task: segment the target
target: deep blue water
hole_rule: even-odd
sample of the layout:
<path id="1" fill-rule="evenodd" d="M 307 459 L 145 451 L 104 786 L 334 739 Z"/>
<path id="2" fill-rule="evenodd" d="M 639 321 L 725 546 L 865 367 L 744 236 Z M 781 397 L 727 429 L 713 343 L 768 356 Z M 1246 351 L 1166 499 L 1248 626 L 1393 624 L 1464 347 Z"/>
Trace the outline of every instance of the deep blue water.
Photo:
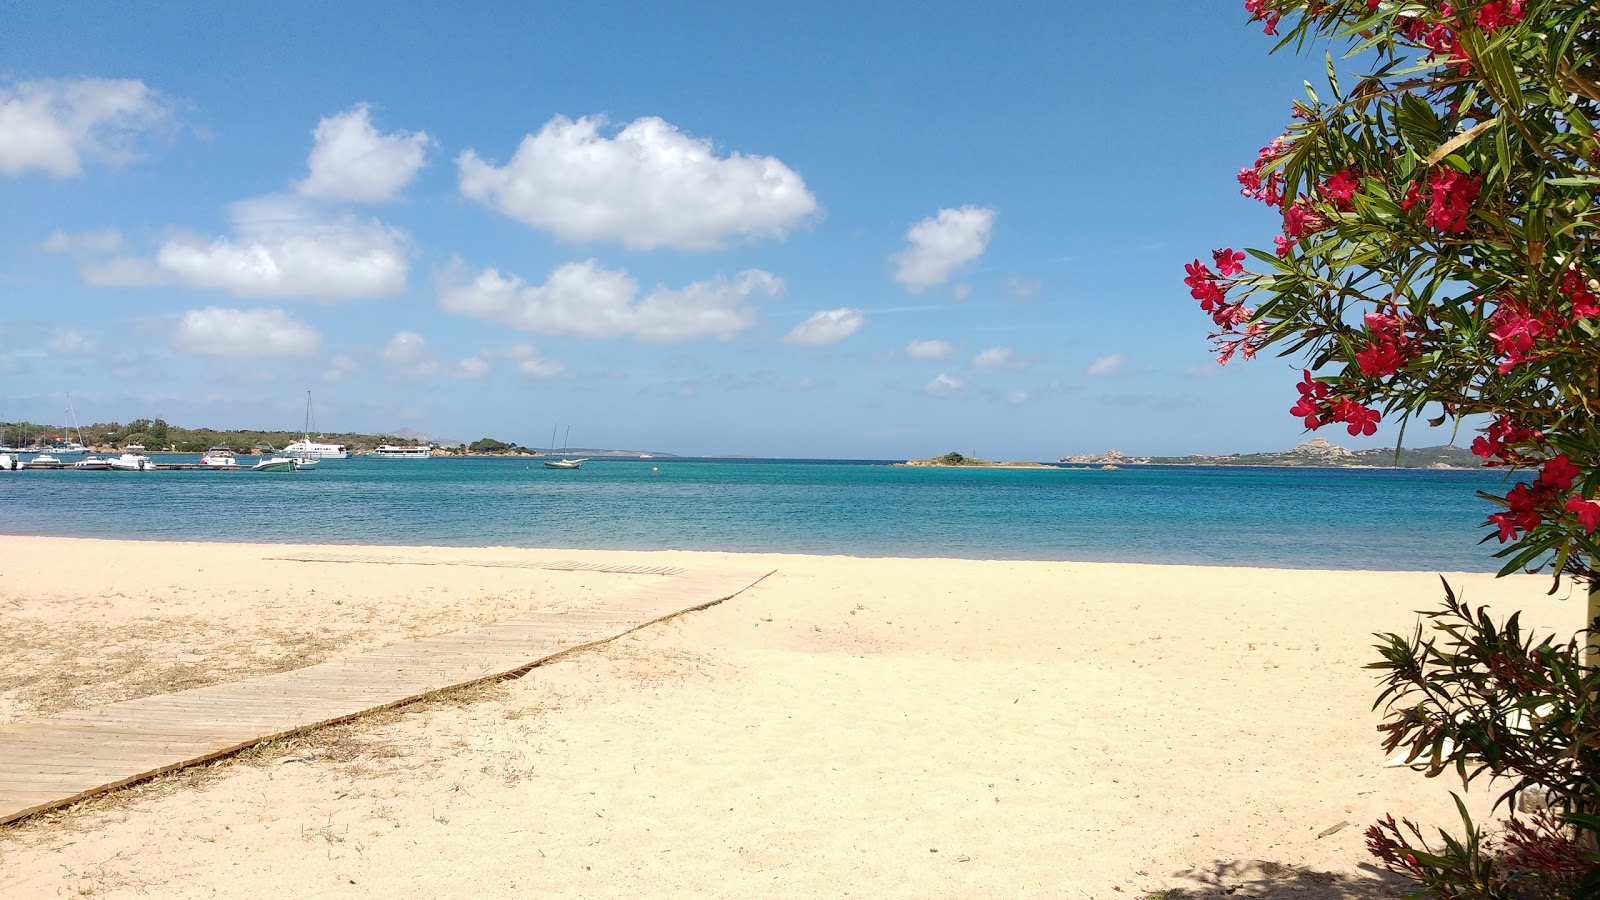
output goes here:
<path id="1" fill-rule="evenodd" d="M 324 461 L 315 471 L 291 474 L 192 472 L 126 473 L 0 472 L 0 534 L 238 541 L 774 551 L 865 556 L 933 556 L 1337 568 L 1494 571 L 1496 543 L 1478 545 L 1491 505 L 1475 496 L 1478 489 L 1505 491 L 1500 474 L 1486 471 L 1132 467 L 1115 471 L 907 468 L 872 462 L 672 459 L 590 461 L 579 471 L 546 470 L 537 460 L 493 459 L 375 460 Z"/>

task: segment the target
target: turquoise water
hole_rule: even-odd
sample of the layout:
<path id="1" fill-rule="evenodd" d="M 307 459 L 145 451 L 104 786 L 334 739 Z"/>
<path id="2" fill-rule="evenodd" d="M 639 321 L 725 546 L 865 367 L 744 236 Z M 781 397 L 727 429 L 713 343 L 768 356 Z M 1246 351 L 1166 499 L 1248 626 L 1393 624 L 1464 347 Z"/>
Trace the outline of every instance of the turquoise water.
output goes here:
<path id="1" fill-rule="evenodd" d="M 931 556 L 1373 569 L 1494 571 L 1493 542 L 1480 546 L 1480 524 L 1493 507 L 1475 496 L 1478 489 L 1506 491 L 1497 472 L 1420 470 L 1340 470 L 1138 467 L 1114 471 L 907 468 L 872 462 L 671 459 L 589 461 L 580 471 L 548 471 L 537 460 L 497 459 L 373 460 L 324 461 L 312 472 L 289 474 L 193 472 L 130 473 L 0 472 L 0 533 L 142 539 L 759 551 L 866 556 Z"/>

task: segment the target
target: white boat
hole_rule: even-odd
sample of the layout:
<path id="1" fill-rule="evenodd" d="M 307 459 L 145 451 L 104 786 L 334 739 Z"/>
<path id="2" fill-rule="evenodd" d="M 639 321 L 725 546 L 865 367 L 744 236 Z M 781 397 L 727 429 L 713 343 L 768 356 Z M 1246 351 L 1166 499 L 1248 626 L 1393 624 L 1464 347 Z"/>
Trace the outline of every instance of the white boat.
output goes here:
<path id="1" fill-rule="evenodd" d="M 125 446 L 124 450 L 124 454 L 143 455 L 146 451 L 146 447 L 141 444 L 133 443 Z"/>
<path id="2" fill-rule="evenodd" d="M 109 460 L 105 458 L 95 456 L 91 456 L 73 463 L 70 468 L 81 470 L 108 470 L 110 467 Z"/>
<path id="3" fill-rule="evenodd" d="M 217 468 L 232 468 L 237 467 L 238 463 L 233 453 L 229 447 L 222 445 L 210 447 L 200 460 L 201 465 Z"/>
<path id="4" fill-rule="evenodd" d="M 11 453 L 0 453 L 0 471 L 12 471 L 21 468 L 21 462 L 19 458 Z"/>
<path id="5" fill-rule="evenodd" d="M 588 461 L 586 458 L 578 459 L 572 459 L 566 458 L 567 447 L 570 439 L 570 426 L 569 424 L 562 452 L 564 458 L 558 459 L 546 459 L 543 464 L 546 468 L 561 469 L 579 469 L 582 463 Z M 555 432 L 553 428 L 551 446 L 551 453 L 554 454 L 554 440 Z"/>
<path id="6" fill-rule="evenodd" d="M 250 467 L 251 471 L 268 472 L 292 472 L 298 470 L 297 460 L 289 457 L 273 456 L 259 461 Z"/>
<path id="7" fill-rule="evenodd" d="M 116 471 L 150 471 L 154 469 L 154 465 L 148 456 L 137 453 L 131 452 L 135 447 L 143 448 L 138 445 L 129 445 L 128 450 L 119 456 L 110 458 L 107 462 L 110 469 Z"/>
<path id="8" fill-rule="evenodd" d="M 431 458 L 432 452 L 432 445 L 403 446 L 386 444 L 379 446 L 368 454 L 369 458 L 384 459 L 424 459 Z"/>
<path id="9" fill-rule="evenodd" d="M 308 390 L 303 439 L 292 443 L 284 448 L 284 454 L 301 460 L 314 461 L 324 459 L 346 459 L 350 455 L 344 445 L 313 442 L 310 437 L 310 430 L 312 426 L 312 409 L 311 394 Z"/>
<path id="10" fill-rule="evenodd" d="M 63 468 L 63 462 L 57 457 L 44 453 L 40 453 L 23 464 L 23 468 L 34 469 L 59 469 Z"/>
<path id="11" fill-rule="evenodd" d="M 72 432 L 77 434 L 76 440 L 61 440 L 51 445 L 49 453 L 57 457 L 87 454 L 88 448 L 82 443 L 82 433 L 70 401 L 70 394 L 66 394 L 67 405 L 66 412 L 71 425 Z"/>

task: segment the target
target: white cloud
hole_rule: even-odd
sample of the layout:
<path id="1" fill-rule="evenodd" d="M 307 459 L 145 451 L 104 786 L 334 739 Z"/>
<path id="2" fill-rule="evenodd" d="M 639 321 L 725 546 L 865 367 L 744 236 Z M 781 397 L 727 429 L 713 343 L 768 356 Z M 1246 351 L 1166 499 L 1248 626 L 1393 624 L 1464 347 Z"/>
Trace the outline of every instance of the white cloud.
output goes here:
<path id="1" fill-rule="evenodd" d="M 957 351 L 956 346 L 948 341 L 934 339 L 930 340 L 913 340 L 905 347 L 904 354 L 911 359 L 928 360 L 945 359 L 954 355 Z"/>
<path id="2" fill-rule="evenodd" d="M 1021 405 L 1030 401 L 1034 396 L 1033 392 L 1023 389 L 1014 389 L 1007 392 L 1006 397 L 1006 401 L 1012 405 Z"/>
<path id="3" fill-rule="evenodd" d="M 906 235 L 909 247 L 890 258 L 898 265 L 893 278 L 915 294 L 946 281 L 957 268 L 980 257 L 986 248 L 996 213 L 993 208 L 969 206 L 940 209 L 936 217 L 925 218 L 909 229 Z"/>
<path id="4" fill-rule="evenodd" d="M 523 139 L 511 160 L 499 168 L 467 149 L 458 156 L 459 186 L 463 196 L 485 203 L 512 218 L 571 241 L 612 240 L 632 249 L 651 249 L 662 246 L 691 250 L 716 249 L 734 238 L 783 237 L 817 213 L 817 203 L 799 175 L 776 158 L 735 153 L 720 158 L 709 141 L 691 137 L 659 117 L 638 118 L 611 137 L 602 136 L 603 117 L 584 117 L 574 121 L 559 115 Z"/>
<path id="5" fill-rule="evenodd" d="M 677 342 L 713 337 L 726 340 L 751 327 L 759 316 L 747 302 L 754 294 L 775 295 L 783 290 L 782 280 L 762 270 L 746 270 L 730 280 L 724 278 L 695 282 L 675 291 L 661 286 L 640 298 L 638 283 L 624 271 L 607 269 L 593 260 L 556 267 L 543 285 L 529 285 L 516 275 L 504 276 L 491 267 L 467 281 L 459 260 L 446 269 L 437 283 L 438 305 L 446 311 L 501 324 L 520 331 L 591 338 L 629 337 L 646 342 Z"/>
<path id="6" fill-rule="evenodd" d="M 490 363 L 480 355 L 474 355 L 462 359 L 457 363 L 455 374 L 457 378 L 466 379 L 474 379 L 486 377 L 490 374 L 492 368 Z"/>
<path id="7" fill-rule="evenodd" d="M 924 392 L 932 396 L 947 396 L 959 391 L 964 387 L 964 383 L 960 380 L 941 372 L 924 387 Z"/>
<path id="8" fill-rule="evenodd" d="M 1097 358 L 1086 367 L 1085 371 L 1087 375 L 1100 377 L 1120 375 L 1125 372 L 1129 359 L 1127 355 L 1120 353 L 1115 353 Z"/>
<path id="9" fill-rule="evenodd" d="M 536 378 L 546 378 L 563 377 L 569 374 L 568 368 L 562 363 L 558 361 L 540 357 L 535 357 L 522 360 L 518 364 L 518 370 L 524 374 Z"/>
<path id="10" fill-rule="evenodd" d="M 314 328 L 289 316 L 279 308 L 260 308 L 248 310 L 207 307 L 183 313 L 173 335 L 173 342 L 178 349 L 192 354 L 242 358 L 302 357 L 314 354 L 320 346 L 321 336 Z"/>
<path id="11" fill-rule="evenodd" d="M 300 194 L 320 199 L 372 203 L 390 199 L 410 182 L 423 165 L 432 139 L 424 132 L 395 132 L 382 135 L 372 124 L 368 105 L 363 103 L 334 116 L 322 118 L 313 132 L 315 144 L 308 158 L 309 176 L 294 186 Z"/>
<path id="12" fill-rule="evenodd" d="M 343 354 L 332 357 L 323 372 L 322 381 L 330 383 L 340 381 L 353 372 L 358 371 L 361 367 L 360 363 L 352 357 Z"/>
<path id="13" fill-rule="evenodd" d="M 403 330 L 396 333 L 382 351 L 382 356 L 385 361 L 401 365 L 415 364 L 426 357 L 426 340 L 416 332 Z"/>
<path id="14" fill-rule="evenodd" d="M 971 362 L 972 366 L 978 368 L 1024 368 L 1028 365 L 1027 361 L 1016 357 L 1013 349 L 1005 346 L 995 346 L 983 350 L 974 356 Z"/>
<path id="15" fill-rule="evenodd" d="M 856 333 L 865 324 L 865 317 L 860 310 L 851 308 L 841 308 L 832 310 L 820 311 L 795 326 L 782 340 L 787 343 L 808 346 L 817 346 L 834 343 L 845 339 Z"/>
<path id="16" fill-rule="evenodd" d="M 970 298 L 972 291 L 972 286 L 970 283 L 962 282 L 952 285 L 951 290 L 952 299 L 959 301 L 964 301 Z"/>
<path id="17" fill-rule="evenodd" d="M 167 101 L 140 81 L 87 78 L 70 79 L 24 81 L 0 87 L 0 173 L 17 176 L 33 168 L 61 178 L 81 175 L 86 158 L 114 165 L 121 165 L 138 157 L 133 145 L 138 134 L 161 127 L 171 116 Z"/>
<path id="18" fill-rule="evenodd" d="M 1214 363 L 1209 364 L 1191 365 L 1185 368 L 1184 373 L 1185 377 L 1195 379 L 1213 378 L 1222 375 L 1226 371 L 1224 366 Z"/>
<path id="19" fill-rule="evenodd" d="M 66 357 L 87 355 L 95 349 L 93 343 L 77 330 L 70 328 L 57 328 L 52 333 L 47 344 L 50 353 L 56 356 Z"/>
<path id="20" fill-rule="evenodd" d="M 243 298 L 303 298 L 332 301 L 390 296 L 404 290 L 408 267 L 405 234 L 376 220 L 362 221 L 348 214 L 329 219 L 292 196 L 271 195 L 238 202 L 229 208 L 236 235 L 209 239 L 190 234 L 178 234 L 163 243 L 153 259 L 106 256 L 120 247 L 120 236 L 113 231 L 52 235 L 45 248 L 75 255 L 85 282 L 101 286 L 148 286 L 169 285 L 222 291 Z"/>

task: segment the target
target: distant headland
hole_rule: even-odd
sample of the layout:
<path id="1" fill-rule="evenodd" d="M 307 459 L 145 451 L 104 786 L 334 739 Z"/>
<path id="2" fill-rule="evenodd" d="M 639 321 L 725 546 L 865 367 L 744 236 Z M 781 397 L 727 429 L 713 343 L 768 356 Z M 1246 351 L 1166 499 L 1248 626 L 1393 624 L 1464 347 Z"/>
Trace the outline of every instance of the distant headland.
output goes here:
<path id="1" fill-rule="evenodd" d="M 894 464 L 913 467 L 951 467 L 974 468 L 1015 468 L 1036 469 L 1057 467 L 1041 463 L 1020 461 L 994 462 L 965 456 L 955 451 L 936 457 L 925 459 L 917 459 Z"/>
<path id="2" fill-rule="evenodd" d="M 1288 451 L 1222 455 L 1193 455 L 1177 457 L 1130 457 L 1114 449 L 1102 454 L 1071 455 L 1060 458 L 1059 464 L 1081 466 L 1172 465 L 1379 468 L 1476 469 L 1482 462 L 1468 450 L 1450 445 L 1408 449 L 1380 448 L 1353 451 L 1320 438 L 1313 438 Z"/>

